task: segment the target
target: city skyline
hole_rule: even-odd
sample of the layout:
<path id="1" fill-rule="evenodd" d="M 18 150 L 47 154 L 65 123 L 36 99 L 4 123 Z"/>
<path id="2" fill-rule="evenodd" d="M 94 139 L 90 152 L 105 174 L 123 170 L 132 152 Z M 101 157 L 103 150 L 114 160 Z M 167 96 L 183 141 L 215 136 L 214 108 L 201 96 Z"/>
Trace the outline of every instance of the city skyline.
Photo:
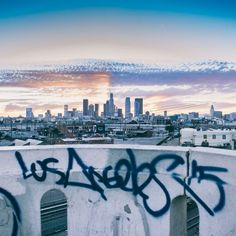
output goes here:
<path id="1" fill-rule="evenodd" d="M 204 114 L 212 103 L 219 109 L 227 113 L 234 112 L 236 107 L 236 51 L 234 46 L 236 37 L 236 3 L 231 0 L 221 1 L 201 0 L 193 2 L 184 0 L 180 4 L 178 0 L 168 1 L 155 0 L 147 1 L 126 1 L 90 0 L 85 2 L 73 0 L 57 0 L 33 2 L 29 0 L 25 0 L 20 3 L 16 0 L 10 2 L 3 0 L 0 4 L 1 9 L 0 16 L 0 116 L 23 114 L 23 110 L 28 106 L 34 106 L 35 113 L 43 113 L 47 108 L 58 114 L 65 103 L 75 107 L 82 107 L 82 99 L 87 97 L 102 105 L 111 91 L 116 95 L 116 104 L 124 110 L 124 97 L 143 97 L 145 101 L 144 109 L 157 113 L 167 110 L 171 114 L 197 110 Z M 160 70 L 154 73 L 135 66 L 131 72 L 129 67 L 140 61 L 146 65 L 154 64 Z M 85 63 L 80 64 L 85 71 L 62 70 L 71 64 L 76 65 L 83 59 L 88 59 Z M 101 60 L 106 60 L 105 66 L 100 70 L 90 71 L 91 64 L 95 65 L 94 70 Z M 105 70 L 114 62 L 115 66 L 119 62 L 119 71 L 113 70 Z M 59 69 L 49 71 L 45 70 L 44 64 L 50 67 L 61 65 Z M 2 73 L 6 68 L 18 68 L 9 76 L 9 71 Z M 170 70 L 174 68 L 185 68 L 183 71 Z M 31 69 L 36 65 L 41 65 L 40 69 Z M 185 71 L 186 67 L 190 64 L 192 69 Z M 24 71 L 24 65 L 29 65 L 28 70 Z"/>
<path id="2" fill-rule="evenodd" d="M 214 106 L 212 103 L 208 109 L 208 110 L 201 114 L 198 110 L 189 109 L 188 112 L 171 112 L 171 110 L 161 110 L 156 113 L 151 110 L 145 109 L 145 100 L 141 97 L 125 97 L 124 99 L 123 106 L 118 106 L 115 102 L 113 93 L 109 93 L 108 99 L 104 100 L 104 103 L 99 104 L 87 98 L 83 98 L 82 102 L 80 106 L 73 106 L 70 104 L 65 104 L 57 110 L 52 112 L 52 110 L 47 108 L 42 113 L 34 112 L 34 106 L 28 106 L 24 108 L 26 110 L 22 110 L 21 114 L 16 115 L 13 117 L 25 117 L 27 118 L 46 117 L 48 112 L 52 116 L 60 116 L 66 118 L 70 118 L 69 113 L 74 112 L 78 112 L 79 116 L 104 117 L 116 117 L 121 111 L 122 118 L 127 118 L 129 119 L 137 117 L 140 115 L 144 115 L 147 113 L 151 115 L 153 114 L 157 116 L 162 115 L 160 116 L 166 116 L 186 114 L 197 113 L 202 116 L 214 117 L 214 113 L 220 116 L 227 114 L 235 114 L 236 111 L 226 113 L 223 111 L 214 111 Z M 92 114 L 90 109 L 92 106 Z M 1 117 L 7 117 L 6 115 Z"/>
<path id="3" fill-rule="evenodd" d="M 207 236 L 236 235 L 235 213 L 236 205 L 234 200 L 236 176 L 236 34 L 236 0 L 64 0 L 0 0 L 0 174 L 2 178 L 0 188 L 0 236 L 14 235 L 71 236 L 83 235 L 162 236 Z"/>
<path id="4" fill-rule="evenodd" d="M 124 98 L 129 97 L 133 98 L 138 97 L 143 97 L 145 101 L 144 110 L 156 113 L 161 113 L 165 110 L 168 110 L 169 114 L 184 113 L 197 110 L 202 114 L 209 110 L 209 105 L 214 104 L 219 110 L 223 110 L 226 113 L 234 112 L 236 107 L 236 99 L 235 95 L 236 89 L 236 71 L 229 69 L 225 71 L 227 64 L 218 63 L 218 64 L 211 63 L 216 69 L 210 71 L 201 69 L 196 71 L 167 71 L 153 72 L 139 71 L 130 72 L 130 68 L 125 64 L 121 64 L 120 72 L 113 70 L 106 72 L 92 71 L 88 68 L 88 72 L 65 69 L 53 71 L 38 70 L 22 71 L 6 71 L 6 73 L 0 74 L 0 116 L 12 116 L 23 115 L 24 108 L 33 106 L 36 113 L 44 113 L 45 110 L 50 109 L 54 113 L 58 113 L 65 104 L 69 104 L 73 107 L 82 107 L 82 102 L 83 98 L 87 98 L 94 103 L 99 103 L 101 107 L 111 91 L 115 95 L 115 103 L 124 110 Z M 208 68 L 209 64 L 203 64 L 203 68 Z M 83 68 L 87 68 L 87 64 Z"/>

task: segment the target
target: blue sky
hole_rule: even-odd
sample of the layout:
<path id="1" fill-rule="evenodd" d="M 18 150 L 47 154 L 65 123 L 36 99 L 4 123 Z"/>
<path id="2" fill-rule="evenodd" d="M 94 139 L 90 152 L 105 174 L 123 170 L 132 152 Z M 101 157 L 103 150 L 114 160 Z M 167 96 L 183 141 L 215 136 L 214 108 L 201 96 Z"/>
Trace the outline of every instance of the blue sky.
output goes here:
<path id="1" fill-rule="evenodd" d="M 52 12 L 68 10 L 73 10 L 93 8 L 108 8 L 125 9 L 133 11 L 139 10 L 146 11 L 159 11 L 172 12 L 184 14 L 192 14 L 208 16 L 212 17 L 227 18 L 236 19 L 236 2 L 233 0 L 197 0 L 199 1 L 193 0 L 192 1 L 186 0 L 173 0 L 169 1 L 157 0 L 151 0 L 147 1 L 141 0 L 118 0 L 114 1 L 108 0 L 88 0 L 84 1 L 78 0 L 43 0 L 39 1 L 25 0 L 20 1 L 16 0 L 1 0 L 0 4 L 2 9 L 0 15 L 2 19 L 9 18 L 31 14 L 38 14 L 48 12 Z"/>
<path id="2" fill-rule="evenodd" d="M 68 0 L 43 0 L 39 1 L 25 0 L 0 0 L 0 54 L 0 67 L 17 64 L 43 64 L 84 58 L 107 59 L 152 62 L 163 64 L 170 64 L 206 60 L 217 60 L 236 61 L 235 43 L 236 37 L 236 2 L 232 0 L 219 1 L 213 0 L 200 0 L 196 1 L 182 0 L 165 1 L 161 0 L 152 0 L 148 1 L 140 0 L 119 0 L 115 1 L 101 0 L 94 1 Z"/>
<path id="3" fill-rule="evenodd" d="M 57 63 L 63 63 L 78 59 L 102 59 L 123 60 L 131 62 L 141 61 L 147 63 L 154 63 L 171 65 L 175 64 L 209 60 L 219 60 L 236 62 L 236 0 L 117 0 L 113 1 L 103 0 L 10 0 L 0 0 L 0 69 L 18 65 Z M 116 103 L 122 107 L 124 96 L 144 96 L 146 109 L 156 112 L 167 110 L 172 113 L 181 108 L 182 113 L 187 106 L 186 111 L 198 110 L 205 113 L 213 102 L 218 110 L 225 108 L 227 112 L 234 111 L 236 106 L 235 91 L 235 77 L 231 78 L 230 75 L 206 77 L 201 77 L 197 82 L 192 74 L 179 85 L 175 85 L 175 79 L 171 82 L 163 81 L 164 84 L 149 84 L 140 86 L 132 84 L 123 87 L 117 83 L 114 87 L 111 82 L 116 80 L 109 74 L 96 75 L 87 77 L 82 75 L 74 78 L 56 74 L 57 75 L 45 75 L 46 79 L 41 78 L 38 82 L 28 83 L 21 81 L 17 84 L 6 87 L 0 83 L 0 114 L 22 114 L 26 106 L 32 106 L 36 112 L 43 113 L 47 107 L 54 112 L 60 112 L 65 102 L 74 106 L 80 105 L 83 97 L 88 96 L 91 102 L 98 101 L 102 104 L 106 99 L 109 91 L 113 91 L 117 98 Z M 128 80 L 132 82 L 132 77 Z"/>

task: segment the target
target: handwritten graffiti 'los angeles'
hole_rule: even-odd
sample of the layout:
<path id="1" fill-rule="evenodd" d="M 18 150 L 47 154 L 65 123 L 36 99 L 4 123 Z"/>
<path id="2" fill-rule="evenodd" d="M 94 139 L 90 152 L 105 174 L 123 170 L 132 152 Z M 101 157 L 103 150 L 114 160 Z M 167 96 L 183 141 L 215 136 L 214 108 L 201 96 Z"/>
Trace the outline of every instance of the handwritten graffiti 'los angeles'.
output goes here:
<path id="1" fill-rule="evenodd" d="M 172 171 L 177 167 L 185 163 L 183 158 L 174 154 L 166 154 L 160 155 L 153 159 L 150 163 L 146 162 L 137 166 L 136 160 L 132 150 L 126 149 L 129 159 L 121 159 L 115 164 L 114 169 L 112 166 L 108 166 L 100 173 L 93 167 L 85 164 L 73 148 L 68 148 L 68 166 L 65 173 L 55 168 L 48 166 L 60 162 L 55 158 L 51 157 L 43 160 L 39 160 L 31 164 L 29 171 L 19 151 L 15 153 L 16 158 L 22 170 L 23 178 L 26 179 L 32 177 L 36 180 L 41 182 L 45 181 L 47 177 L 47 173 L 51 173 L 56 175 L 60 178 L 56 182 L 56 184 L 66 186 L 75 186 L 90 189 L 99 192 L 104 200 L 107 200 L 104 192 L 105 188 L 110 189 L 115 188 L 119 188 L 124 191 L 131 192 L 136 196 L 140 196 L 143 201 L 143 205 L 150 214 L 156 217 L 160 216 L 167 212 L 171 203 L 171 199 L 168 191 L 164 184 L 157 178 L 157 167 L 160 162 L 168 160 L 171 162 L 165 171 Z M 201 171 L 198 181 L 204 180 L 213 181 L 217 184 L 220 194 L 220 199 L 216 206 L 212 211 L 204 202 L 190 187 L 191 183 L 187 184 L 175 173 L 172 173 L 172 178 L 185 188 L 193 197 L 197 201 L 203 206 L 210 215 L 214 215 L 214 213 L 222 209 L 224 205 L 225 196 L 223 186 L 224 182 L 219 178 L 211 174 L 210 173 L 211 178 L 207 175 L 203 173 L 201 168 L 196 168 L 195 173 L 190 179 L 197 178 L 197 171 Z M 149 197 L 145 192 L 145 188 L 153 181 L 162 190 L 165 196 L 165 204 L 159 209 L 154 209 L 148 204 Z M 75 162 L 82 170 L 82 172 L 88 181 L 87 183 L 83 182 L 69 180 Z M 138 182 L 138 175 L 144 171 L 147 175 L 145 181 L 141 183 Z M 226 169 L 218 167 L 210 167 L 203 170 L 216 171 L 227 171 Z M 195 163 L 195 167 L 197 167 L 197 163 Z"/>

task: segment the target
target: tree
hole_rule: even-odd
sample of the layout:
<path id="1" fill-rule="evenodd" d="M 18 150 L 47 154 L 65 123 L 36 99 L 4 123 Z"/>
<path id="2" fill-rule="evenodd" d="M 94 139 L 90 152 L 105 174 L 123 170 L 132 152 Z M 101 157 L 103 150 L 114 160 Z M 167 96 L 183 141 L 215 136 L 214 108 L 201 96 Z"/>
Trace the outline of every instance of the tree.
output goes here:
<path id="1" fill-rule="evenodd" d="M 167 132 L 172 133 L 174 132 L 174 126 L 172 125 L 167 125 L 165 128 Z"/>
<path id="2" fill-rule="evenodd" d="M 50 136 L 54 138 L 58 138 L 60 134 L 60 130 L 57 128 L 52 128 L 54 129 L 50 130 Z"/>

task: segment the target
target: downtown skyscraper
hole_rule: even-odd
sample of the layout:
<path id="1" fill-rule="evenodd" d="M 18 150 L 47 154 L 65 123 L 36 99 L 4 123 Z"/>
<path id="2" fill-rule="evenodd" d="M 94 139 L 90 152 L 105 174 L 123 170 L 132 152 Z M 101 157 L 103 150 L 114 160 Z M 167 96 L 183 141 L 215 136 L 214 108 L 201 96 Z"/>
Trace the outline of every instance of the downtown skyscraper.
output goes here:
<path id="1" fill-rule="evenodd" d="M 138 117 L 138 116 L 143 114 L 143 98 L 135 98 L 134 105 L 134 116 L 137 117 Z"/>
<path id="2" fill-rule="evenodd" d="M 88 116 L 89 114 L 88 115 L 89 111 L 89 107 L 87 106 L 89 106 L 88 103 L 89 103 L 88 100 L 89 99 L 83 99 L 83 116 Z"/>
<path id="3" fill-rule="evenodd" d="M 109 116 L 112 116 L 110 117 L 114 116 L 115 109 L 114 102 L 113 93 L 110 93 L 109 106 Z"/>
<path id="4" fill-rule="evenodd" d="M 131 106 L 130 97 L 126 97 L 125 102 L 125 118 L 130 118 L 131 108 Z"/>

